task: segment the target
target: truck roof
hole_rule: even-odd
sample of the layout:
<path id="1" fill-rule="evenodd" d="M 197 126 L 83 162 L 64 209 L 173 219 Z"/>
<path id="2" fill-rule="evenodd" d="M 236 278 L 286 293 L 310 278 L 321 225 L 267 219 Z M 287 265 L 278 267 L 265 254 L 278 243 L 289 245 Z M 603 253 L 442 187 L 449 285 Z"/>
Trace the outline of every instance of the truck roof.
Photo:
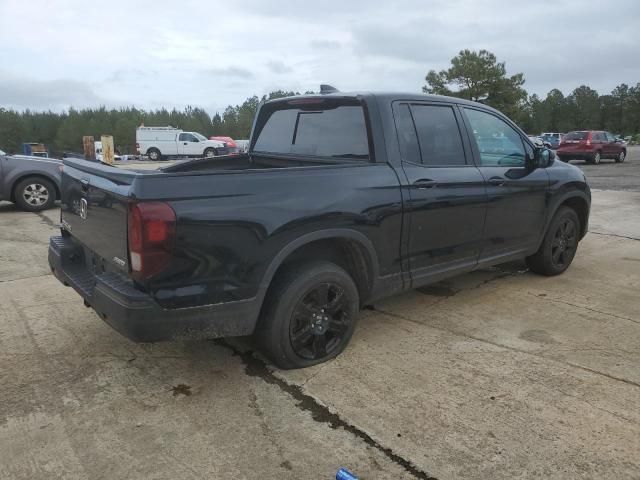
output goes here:
<path id="1" fill-rule="evenodd" d="M 416 101 L 423 101 L 445 102 L 461 104 L 473 106 L 479 106 L 489 109 L 494 110 L 493 108 L 485 104 L 456 97 L 408 92 L 378 91 L 361 91 L 343 92 L 338 91 L 334 92 L 321 94 L 308 94 L 286 97 L 270 100 L 266 102 L 268 104 L 295 99 L 310 98 L 355 98 L 368 97 L 390 102 L 399 100 Z"/>

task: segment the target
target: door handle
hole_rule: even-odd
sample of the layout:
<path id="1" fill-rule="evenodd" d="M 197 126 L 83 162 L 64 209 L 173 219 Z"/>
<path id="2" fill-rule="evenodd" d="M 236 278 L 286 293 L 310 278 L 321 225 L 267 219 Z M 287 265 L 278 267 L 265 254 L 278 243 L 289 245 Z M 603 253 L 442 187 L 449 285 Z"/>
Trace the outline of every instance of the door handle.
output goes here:
<path id="1" fill-rule="evenodd" d="M 504 178 L 498 177 L 493 177 L 488 180 L 491 185 L 498 186 L 504 186 L 504 185 L 506 181 Z"/>
<path id="2" fill-rule="evenodd" d="M 183 145 L 187 145 L 189 143 L 185 142 L 184 141 Z"/>
<path id="3" fill-rule="evenodd" d="M 435 187 L 438 183 L 434 180 L 430 179 L 419 179 L 413 182 L 413 186 L 417 187 L 421 189 L 431 188 Z"/>

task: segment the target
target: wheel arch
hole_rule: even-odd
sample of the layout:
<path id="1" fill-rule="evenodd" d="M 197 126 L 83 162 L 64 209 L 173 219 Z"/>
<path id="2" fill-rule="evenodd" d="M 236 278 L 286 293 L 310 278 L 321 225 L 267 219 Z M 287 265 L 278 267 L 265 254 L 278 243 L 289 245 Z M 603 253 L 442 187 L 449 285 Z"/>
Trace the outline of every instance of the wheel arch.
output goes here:
<path id="1" fill-rule="evenodd" d="M 575 211 L 580 221 L 580 226 L 581 230 L 580 235 L 582 239 L 587 232 L 590 207 L 590 201 L 586 194 L 582 192 L 577 191 L 567 193 L 556 202 L 555 207 L 547 219 L 544 231 L 540 241 L 541 243 L 553 218 L 562 206 L 567 206 L 571 208 Z"/>
<path id="2" fill-rule="evenodd" d="M 346 270 L 352 277 L 358 288 L 361 302 L 365 301 L 373 289 L 379 273 L 378 257 L 371 241 L 363 234 L 357 231 L 348 229 L 328 229 L 305 234 L 283 247 L 270 263 L 259 286 L 258 295 L 259 304 L 262 305 L 274 278 L 288 263 L 302 261 L 307 257 L 327 260 L 337 264 Z"/>
<path id="3" fill-rule="evenodd" d="M 61 199 L 61 194 L 60 187 L 57 180 L 51 176 L 45 173 L 41 172 L 24 172 L 13 178 L 9 187 L 10 197 L 10 201 L 15 202 L 15 190 L 18 184 L 22 181 L 29 178 L 37 178 L 44 179 L 50 182 L 54 185 L 56 200 Z"/>

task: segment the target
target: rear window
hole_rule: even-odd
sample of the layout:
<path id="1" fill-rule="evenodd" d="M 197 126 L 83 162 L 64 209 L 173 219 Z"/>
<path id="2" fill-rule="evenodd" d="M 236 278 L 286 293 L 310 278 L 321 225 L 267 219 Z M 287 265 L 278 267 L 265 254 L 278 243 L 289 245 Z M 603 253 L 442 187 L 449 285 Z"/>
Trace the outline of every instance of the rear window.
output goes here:
<path id="1" fill-rule="evenodd" d="M 588 131 L 578 131 L 574 132 L 570 132 L 568 133 L 564 136 L 564 140 L 586 140 L 588 135 Z"/>
<path id="2" fill-rule="evenodd" d="M 257 137 L 253 150 L 257 152 L 339 158 L 369 160 L 368 138 L 364 113 L 362 105 L 338 103 L 333 100 L 321 100 L 304 103 L 304 99 L 275 104 L 274 111 L 264 113 L 266 118 L 256 126 Z"/>

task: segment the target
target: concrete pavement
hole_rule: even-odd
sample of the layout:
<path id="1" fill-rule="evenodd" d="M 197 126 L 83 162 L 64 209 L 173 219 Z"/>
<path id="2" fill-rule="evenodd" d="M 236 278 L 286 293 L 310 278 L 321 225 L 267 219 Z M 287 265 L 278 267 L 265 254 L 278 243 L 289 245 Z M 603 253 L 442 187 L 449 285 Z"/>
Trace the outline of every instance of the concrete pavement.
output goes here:
<path id="1" fill-rule="evenodd" d="M 625 188 L 594 192 L 591 227 L 570 270 L 558 277 L 544 278 L 530 273 L 518 262 L 476 272 L 376 303 L 363 312 L 351 345 L 338 359 L 310 369 L 282 372 L 265 365 L 246 340 L 140 345 L 125 340 L 103 323 L 71 289 L 62 287 L 49 273 L 46 258 L 47 237 L 56 232 L 57 209 L 36 215 L 19 212 L 7 203 L 0 206 L 0 478 L 68 478 L 89 479 L 168 478 L 330 479 L 340 465 L 346 465 L 365 479 L 426 478 L 640 478 L 640 455 L 640 244 L 640 193 Z"/>

